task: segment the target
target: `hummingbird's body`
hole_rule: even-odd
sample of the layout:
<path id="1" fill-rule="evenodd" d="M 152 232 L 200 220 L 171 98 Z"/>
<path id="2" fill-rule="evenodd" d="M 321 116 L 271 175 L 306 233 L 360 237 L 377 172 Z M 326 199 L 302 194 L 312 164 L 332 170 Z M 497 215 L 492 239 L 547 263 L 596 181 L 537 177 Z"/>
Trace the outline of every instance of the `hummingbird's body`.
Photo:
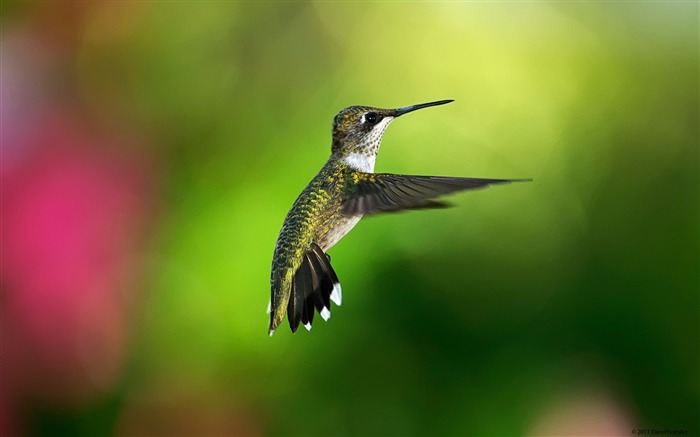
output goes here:
<path id="1" fill-rule="evenodd" d="M 346 187 L 346 181 L 351 180 L 353 171 L 346 164 L 339 160 L 331 159 L 324 166 L 319 173 L 308 185 L 295 202 L 288 214 L 278 240 L 278 250 L 282 249 L 287 241 L 287 236 L 291 237 L 290 242 L 295 242 L 309 238 L 321 247 L 324 252 L 328 250 L 352 229 L 361 217 L 360 215 L 348 217 L 341 213 L 343 192 Z"/>
<path id="2" fill-rule="evenodd" d="M 334 118 L 332 155 L 320 171 L 298 197 L 285 219 L 276 244 L 273 258 L 271 279 L 270 336 L 288 313 L 291 330 L 295 332 L 300 322 L 309 330 L 316 310 L 326 321 L 330 316 L 330 300 L 340 306 L 342 299 L 340 285 L 326 252 L 349 232 L 359 221 L 363 215 L 403 210 L 446 207 L 444 203 L 432 200 L 440 195 L 466 189 L 483 187 L 495 183 L 504 183 L 512 180 L 393 175 L 373 173 L 377 153 L 384 130 L 394 118 L 417 109 L 452 102 L 447 100 L 395 109 L 383 109 L 357 106 L 344 109 Z"/>
<path id="3" fill-rule="evenodd" d="M 300 264 L 305 250 L 315 243 L 325 252 L 329 249 L 351 230 L 362 216 L 346 217 L 341 214 L 342 200 L 342 191 L 351 171 L 348 166 L 338 160 L 329 160 L 319 173 L 309 184 L 299 196 L 286 216 L 282 229 L 278 238 L 273 259 L 273 284 L 277 278 L 276 272 L 280 274 L 280 280 L 296 271 Z"/>

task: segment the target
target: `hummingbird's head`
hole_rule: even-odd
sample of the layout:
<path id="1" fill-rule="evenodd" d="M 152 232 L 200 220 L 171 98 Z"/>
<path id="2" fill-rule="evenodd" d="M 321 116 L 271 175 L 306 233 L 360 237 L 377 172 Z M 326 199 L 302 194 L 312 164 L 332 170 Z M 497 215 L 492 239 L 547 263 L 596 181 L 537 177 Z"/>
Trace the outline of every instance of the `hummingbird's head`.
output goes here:
<path id="1" fill-rule="evenodd" d="M 373 172 L 375 160 L 384 131 L 390 122 L 395 118 L 418 109 L 445 104 L 454 100 L 442 100 L 394 109 L 386 109 L 363 106 L 352 106 L 344 109 L 337 114 L 333 123 L 333 130 L 332 153 L 357 170 L 365 172 Z"/>

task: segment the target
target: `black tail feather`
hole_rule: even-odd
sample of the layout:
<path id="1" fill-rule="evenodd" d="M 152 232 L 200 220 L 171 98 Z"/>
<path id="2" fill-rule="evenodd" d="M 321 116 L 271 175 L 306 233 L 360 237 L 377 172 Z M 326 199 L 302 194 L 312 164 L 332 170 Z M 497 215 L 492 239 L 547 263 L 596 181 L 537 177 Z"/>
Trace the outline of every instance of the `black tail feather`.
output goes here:
<path id="1" fill-rule="evenodd" d="M 330 309 L 331 295 L 334 289 L 340 289 L 338 278 L 331 265 L 330 260 L 318 245 L 313 242 L 311 248 L 305 253 L 301 264 L 294 277 L 292 292 L 288 306 L 288 318 L 292 332 L 296 332 L 300 322 L 308 329 L 311 328 L 316 310 L 326 319 L 330 316 Z"/>
<path id="2" fill-rule="evenodd" d="M 303 262 L 295 274 L 292 286 L 292 290 L 287 309 L 288 319 L 292 332 L 296 332 L 297 328 L 305 313 L 305 307 L 304 303 L 305 299 L 305 290 L 312 289 L 312 278 L 310 268 L 307 262 Z"/>

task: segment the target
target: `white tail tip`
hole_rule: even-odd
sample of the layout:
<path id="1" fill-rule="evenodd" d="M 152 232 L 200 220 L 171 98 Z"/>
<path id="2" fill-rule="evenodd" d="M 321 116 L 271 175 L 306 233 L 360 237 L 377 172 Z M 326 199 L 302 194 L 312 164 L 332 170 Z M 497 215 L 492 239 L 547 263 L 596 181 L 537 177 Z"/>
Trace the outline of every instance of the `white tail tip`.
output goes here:
<path id="1" fill-rule="evenodd" d="M 329 309 L 325 307 L 323 307 L 320 313 L 321 317 L 326 321 L 330 318 L 331 314 Z"/>
<path id="2" fill-rule="evenodd" d="M 340 283 L 335 283 L 332 291 L 330 295 L 330 298 L 336 305 L 341 306 L 342 302 L 342 292 L 341 288 Z"/>

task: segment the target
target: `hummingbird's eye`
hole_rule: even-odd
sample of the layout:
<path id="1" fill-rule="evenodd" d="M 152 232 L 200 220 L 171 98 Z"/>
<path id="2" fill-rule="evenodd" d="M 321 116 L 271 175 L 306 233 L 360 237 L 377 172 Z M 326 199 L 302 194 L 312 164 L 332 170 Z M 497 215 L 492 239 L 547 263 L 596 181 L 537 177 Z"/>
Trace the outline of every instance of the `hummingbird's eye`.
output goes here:
<path id="1" fill-rule="evenodd" d="M 379 115 L 373 112 L 368 112 L 370 113 L 365 114 L 365 119 L 368 123 L 373 124 L 377 123 L 379 120 Z"/>

